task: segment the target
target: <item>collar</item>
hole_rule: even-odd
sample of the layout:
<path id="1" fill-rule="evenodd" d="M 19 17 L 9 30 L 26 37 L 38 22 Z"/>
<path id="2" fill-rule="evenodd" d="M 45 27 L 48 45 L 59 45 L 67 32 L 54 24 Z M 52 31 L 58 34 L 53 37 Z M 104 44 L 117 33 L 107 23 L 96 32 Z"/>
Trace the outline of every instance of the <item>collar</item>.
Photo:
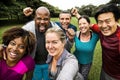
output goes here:
<path id="1" fill-rule="evenodd" d="M 57 66 L 63 65 L 62 64 L 62 63 L 66 56 L 68 52 L 65 48 L 57 62 Z M 48 57 L 46 63 L 50 64 L 52 62 L 53 56 L 48 55 Z"/>

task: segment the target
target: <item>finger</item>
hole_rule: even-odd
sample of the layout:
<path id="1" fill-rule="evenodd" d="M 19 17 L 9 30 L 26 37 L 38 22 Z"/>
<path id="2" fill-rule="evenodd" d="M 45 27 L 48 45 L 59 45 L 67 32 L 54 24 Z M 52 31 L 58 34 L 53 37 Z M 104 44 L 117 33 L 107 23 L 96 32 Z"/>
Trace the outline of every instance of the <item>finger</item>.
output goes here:
<path id="1" fill-rule="evenodd" d="M 67 28 L 67 32 L 70 36 L 74 36 L 75 35 L 75 31 L 73 29 L 69 28 L 68 30 Z"/>
<path id="2" fill-rule="evenodd" d="M 6 52 L 4 50 L 3 53 L 3 57 L 5 61 L 7 58 Z"/>

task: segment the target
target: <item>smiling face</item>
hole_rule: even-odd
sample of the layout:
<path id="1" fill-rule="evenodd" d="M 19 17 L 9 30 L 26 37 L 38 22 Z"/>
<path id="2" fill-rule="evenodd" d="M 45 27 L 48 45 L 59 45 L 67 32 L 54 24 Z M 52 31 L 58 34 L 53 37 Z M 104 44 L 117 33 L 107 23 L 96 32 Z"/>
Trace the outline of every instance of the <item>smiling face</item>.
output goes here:
<path id="1" fill-rule="evenodd" d="M 48 11 L 47 12 L 46 8 L 41 8 L 43 9 L 39 8 L 36 12 L 35 21 L 36 28 L 41 32 L 45 32 L 47 29 L 49 25 L 50 21 L 50 15 Z"/>
<path id="2" fill-rule="evenodd" d="M 70 23 L 71 19 L 71 15 L 68 13 L 61 13 L 59 16 L 59 20 L 61 24 L 62 28 L 66 30 L 68 27 Z"/>
<path id="3" fill-rule="evenodd" d="M 115 18 L 112 12 L 107 12 L 109 13 L 103 13 L 98 16 L 98 25 L 103 35 L 108 36 L 112 35 L 116 30 L 117 28 L 117 21 L 116 23 Z"/>
<path id="4" fill-rule="evenodd" d="M 81 33 L 85 33 L 89 31 L 90 28 L 89 27 L 90 25 L 85 18 L 81 18 L 78 23 L 79 23 L 79 31 L 80 29 Z"/>
<path id="5" fill-rule="evenodd" d="M 7 60 L 6 60 L 8 65 L 11 66 L 15 65 L 20 59 L 24 56 L 26 48 L 25 43 L 24 45 L 23 41 L 21 37 L 17 38 L 15 38 L 15 39 L 10 41 L 6 49 L 7 56 Z"/>
<path id="6" fill-rule="evenodd" d="M 59 57 L 62 53 L 63 52 L 65 43 L 60 40 L 60 36 L 58 35 L 54 32 L 50 33 L 47 33 L 46 36 L 46 48 L 49 53 L 49 55 L 57 57 Z"/>

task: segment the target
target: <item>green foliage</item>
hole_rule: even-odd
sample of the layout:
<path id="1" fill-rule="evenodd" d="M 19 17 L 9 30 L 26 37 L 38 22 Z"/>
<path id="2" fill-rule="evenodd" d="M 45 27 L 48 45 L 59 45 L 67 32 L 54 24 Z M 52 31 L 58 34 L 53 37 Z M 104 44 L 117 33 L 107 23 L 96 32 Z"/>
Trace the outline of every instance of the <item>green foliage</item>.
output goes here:
<path id="1" fill-rule="evenodd" d="M 51 5 L 40 0 L 1 0 L 0 3 L 1 7 L 0 8 L 0 16 L 1 14 L 0 18 L 6 18 L 10 20 L 15 19 L 19 21 L 24 21 L 23 9 L 26 7 L 32 7 L 34 10 L 41 6 L 43 6 L 47 7 L 50 11 L 52 18 L 53 16 L 57 17 L 59 14 L 60 10 L 58 8 Z"/>

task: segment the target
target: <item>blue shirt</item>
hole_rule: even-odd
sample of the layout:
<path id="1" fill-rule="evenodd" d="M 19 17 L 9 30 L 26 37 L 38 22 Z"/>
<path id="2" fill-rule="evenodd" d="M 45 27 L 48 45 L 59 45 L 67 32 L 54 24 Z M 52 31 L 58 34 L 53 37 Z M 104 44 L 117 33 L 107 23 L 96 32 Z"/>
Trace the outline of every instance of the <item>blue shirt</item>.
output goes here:
<path id="1" fill-rule="evenodd" d="M 93 32 L 92 31 L 92 35 L 91 39 L 87 42 L 81 42 L 76 35 L 74 39 L 75 43 L 75 49 L 74 54 L 78 60 L 79 64 L 87 64 L 91 63 L 93 59 L 93 55 L 96 44 L 99 38 L 97 34 Z"/>
<path id="2" fill-rule="evenodd" d="M 68 28 L 72 28 L 76 33 L 77 29 L 76 26 L 75 26 L 71 24 L 69 24 Z M 65 31 L 62 27 L 60 22 L 54 22 L 62 29 L 65 33 Z"/>

